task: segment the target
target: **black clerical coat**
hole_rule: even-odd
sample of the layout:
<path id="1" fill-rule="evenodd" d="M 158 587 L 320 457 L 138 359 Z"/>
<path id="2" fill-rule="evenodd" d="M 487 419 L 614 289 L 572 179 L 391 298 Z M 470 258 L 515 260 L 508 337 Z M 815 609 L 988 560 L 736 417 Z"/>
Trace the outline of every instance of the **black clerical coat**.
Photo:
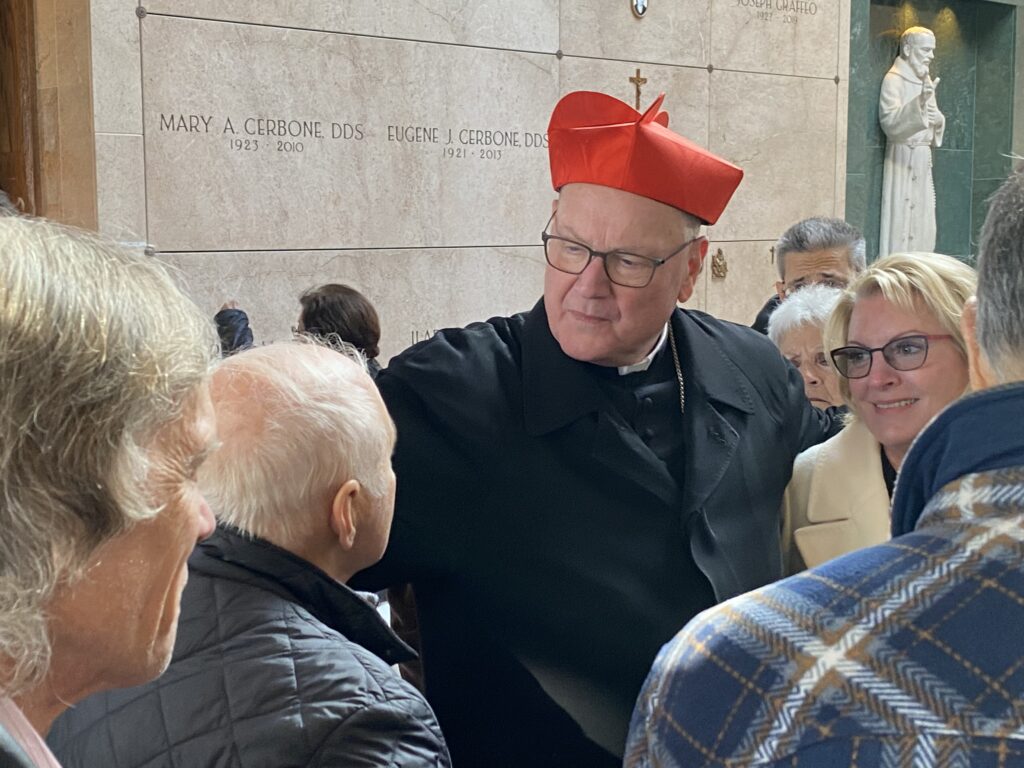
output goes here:
<path id="1" fill-rule="evenodd" d="M 550 332 L 542 302 L 530 312 L 442 332 L 396 357 L 376 381 L 399 430 L 394 464 L 399 479 L 395 523 L 385 560 L 356 579 L 359 587 L 376 589 L 409 580 L 414 583 L 419 610 L 427 696 L 438 715 L 456 766 L 598 766 L 619 764 L 633 702 L 658 649 L 701 609 L 781 577 L 779 508 L 796 454 L 827 436 L 827 420 L 805 400 L 801 378 L 763 335 L 697 312 L 676 311 L 671 319 L 685 376 L 686 413 L 672 423 L 686 434 L 680 467 L 666 467 L 611 405 L 596 367 L 565 357 Z"/>

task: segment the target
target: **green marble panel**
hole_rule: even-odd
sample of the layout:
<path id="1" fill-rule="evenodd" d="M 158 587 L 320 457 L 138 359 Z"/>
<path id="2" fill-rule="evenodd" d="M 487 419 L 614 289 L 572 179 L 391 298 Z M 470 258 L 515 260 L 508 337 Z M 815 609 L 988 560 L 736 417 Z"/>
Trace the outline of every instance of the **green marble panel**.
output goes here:
<path id="1" fill-rule="evenodd" d="M 970 244 L 972 227 L 971 213 L 972 201 L 972 152 L 968 150 L 958 150 L 942 148 L 934 150 L 933 171 L 936 199 L 937 242 L 936 251 L 952 255 L 965 256 L 971 252 Z"/>
<path id="2" fill-rule="evenodd" d="M 877 257 L 880 225 L 882 179 L 884 159 L 884 153 L 880 150 L 866 157 L 866 173 L 848 176 L 845 220 L 862 230 L 866 241 L 868 260 L 873 261 Z"/>
<path id="3" fill-rule="evenodd" d="M 880 149 L 870 156 L 866 181 L 868 192 L 867 214 L 864 227 L 865 236 L 868 240 L 868 248 L 873 260 L 878 253 L 881 212 L 881 200 L 883 183 L 884 163 L 884 150 Z"/>
<path id="4" fill-rule="evenodd" d="M 845 220 L 865 232 L 866 227 L 867 215 L 867 205 L 869 194 L 867 188 L 867 174 L 847 174 Z"/>
<path id="5" fill-rule="evenodd" d="M 989 199 L 996 191 L 1005 179 L 992 179 L 980 180 L 976 179 L 973 184 L 972 199 L 971 251 L 976 254 L 982 226 L 989 208 Z"/>
<path id="6" fill-rule="evenodd" d="M 860 148 L 879 144 L 880 131 L 877 118 L 877 108 L 878 90 L 884 70 L 880 73 L 876 72 L 877 64 L 869 43 L 873 38 L 870 26 L 870 3 L 862 1 L 851 3 L 851 35 L 848 114 L 848 141 L 853 147 Z M 852 173 L 864 173 L 862 153 L 856 151 L 853 157 L 848 150 L 848 163 L 853 160 Z"/>
<path id="7" fill-rule="evenodd" d="M 1011 166 L 1009 158 L 1012 143 L 1014 66 L 1014 7 L 980 2 L 977 9 L 978 49 L 978 63 L 976 79 L 975 150 L 974 179 L 1002 179 L 1009 173 Z"/>

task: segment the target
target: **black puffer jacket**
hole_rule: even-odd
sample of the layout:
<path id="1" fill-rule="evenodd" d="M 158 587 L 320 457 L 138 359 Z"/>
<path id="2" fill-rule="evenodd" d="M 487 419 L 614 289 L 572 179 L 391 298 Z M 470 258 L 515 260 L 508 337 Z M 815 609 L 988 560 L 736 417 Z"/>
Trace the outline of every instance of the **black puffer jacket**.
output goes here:
<path id="1" fill-rule="evenodd" d="M 220 528 L 192 554 L 173 661 L 164 676 L 146 686 L 94 695 L 66 713 L 55 723 L 48 740 L 65 768 L 242 768 L 300 766 L 450 766 L 448 752 L 434 714 L 421 695 L 387 666 L 414 656 L 363 599 L 307 562 L 264 541 L 246 538 L 228 529 Z"/>

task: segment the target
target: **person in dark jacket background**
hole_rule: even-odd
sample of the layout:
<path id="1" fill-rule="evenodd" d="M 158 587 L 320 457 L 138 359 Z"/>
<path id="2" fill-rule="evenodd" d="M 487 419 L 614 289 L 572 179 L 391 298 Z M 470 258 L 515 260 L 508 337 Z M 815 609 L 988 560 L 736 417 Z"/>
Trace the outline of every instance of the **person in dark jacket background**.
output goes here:
<path id="1" fill-rule="evenodd" d="M 414 656 L 365 601 L 344 584 L 354 572 L 378 561 L 387 544 L 393 509 L 395 480 L 390 463 L 396 431 L 371 380 L 352 359 L 317 344 L 292 342 L 243 351 L 221 362 L 211 386 L 221 445 L 200 474 L 200 482 L 219 518 L 218 530 L 191 557 L 175 653 L 169 669 L 157 683 L 93 697 L 67 713 L 50 732 L 50 744 L 66 768 L 168 766 L 386 766 L 446 768 L 451 760 L 432 710 L 419 693 L 388 667 Z"/>
<path id="2" fill-rule="evenodd" d="M 316 337 L 329 343 L 339 341 L 352 345 L 365 357 L 369 374 L 375 379 L 381 367 L 376 359 L 379 354 L 380 324 L 377 312 L 371 302 L 360 292 L 349 286 L 342 284 L 329 283 L 309 290 L 300 297 L 301 311 L 297 331 Z"/>
<path id="3" fill-rule="evenodd" d="M 222 356 L 227 356 L 241 350 L 253 346 L 254 338 L 247 313 L 238 307 L 236 302 L 230 301 L 223 305 L 214 318 L 220 340 Z"/>

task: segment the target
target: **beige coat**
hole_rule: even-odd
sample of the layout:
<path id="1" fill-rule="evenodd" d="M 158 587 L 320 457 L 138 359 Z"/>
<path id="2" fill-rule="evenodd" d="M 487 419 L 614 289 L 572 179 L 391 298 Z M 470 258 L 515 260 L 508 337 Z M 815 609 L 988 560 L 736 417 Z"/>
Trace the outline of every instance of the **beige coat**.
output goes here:
<path id="1" fill-rule="evenodd" d="M 818 565 L 848 552 L 882 543 L 890 538 L 890 502 L 882 473 L 879 444 L 863 424 L 856 420 L 833 438 L 800 454 L 795 461 L 793 475 L 783 500 L 783 560 L 789 574 Z"/>

